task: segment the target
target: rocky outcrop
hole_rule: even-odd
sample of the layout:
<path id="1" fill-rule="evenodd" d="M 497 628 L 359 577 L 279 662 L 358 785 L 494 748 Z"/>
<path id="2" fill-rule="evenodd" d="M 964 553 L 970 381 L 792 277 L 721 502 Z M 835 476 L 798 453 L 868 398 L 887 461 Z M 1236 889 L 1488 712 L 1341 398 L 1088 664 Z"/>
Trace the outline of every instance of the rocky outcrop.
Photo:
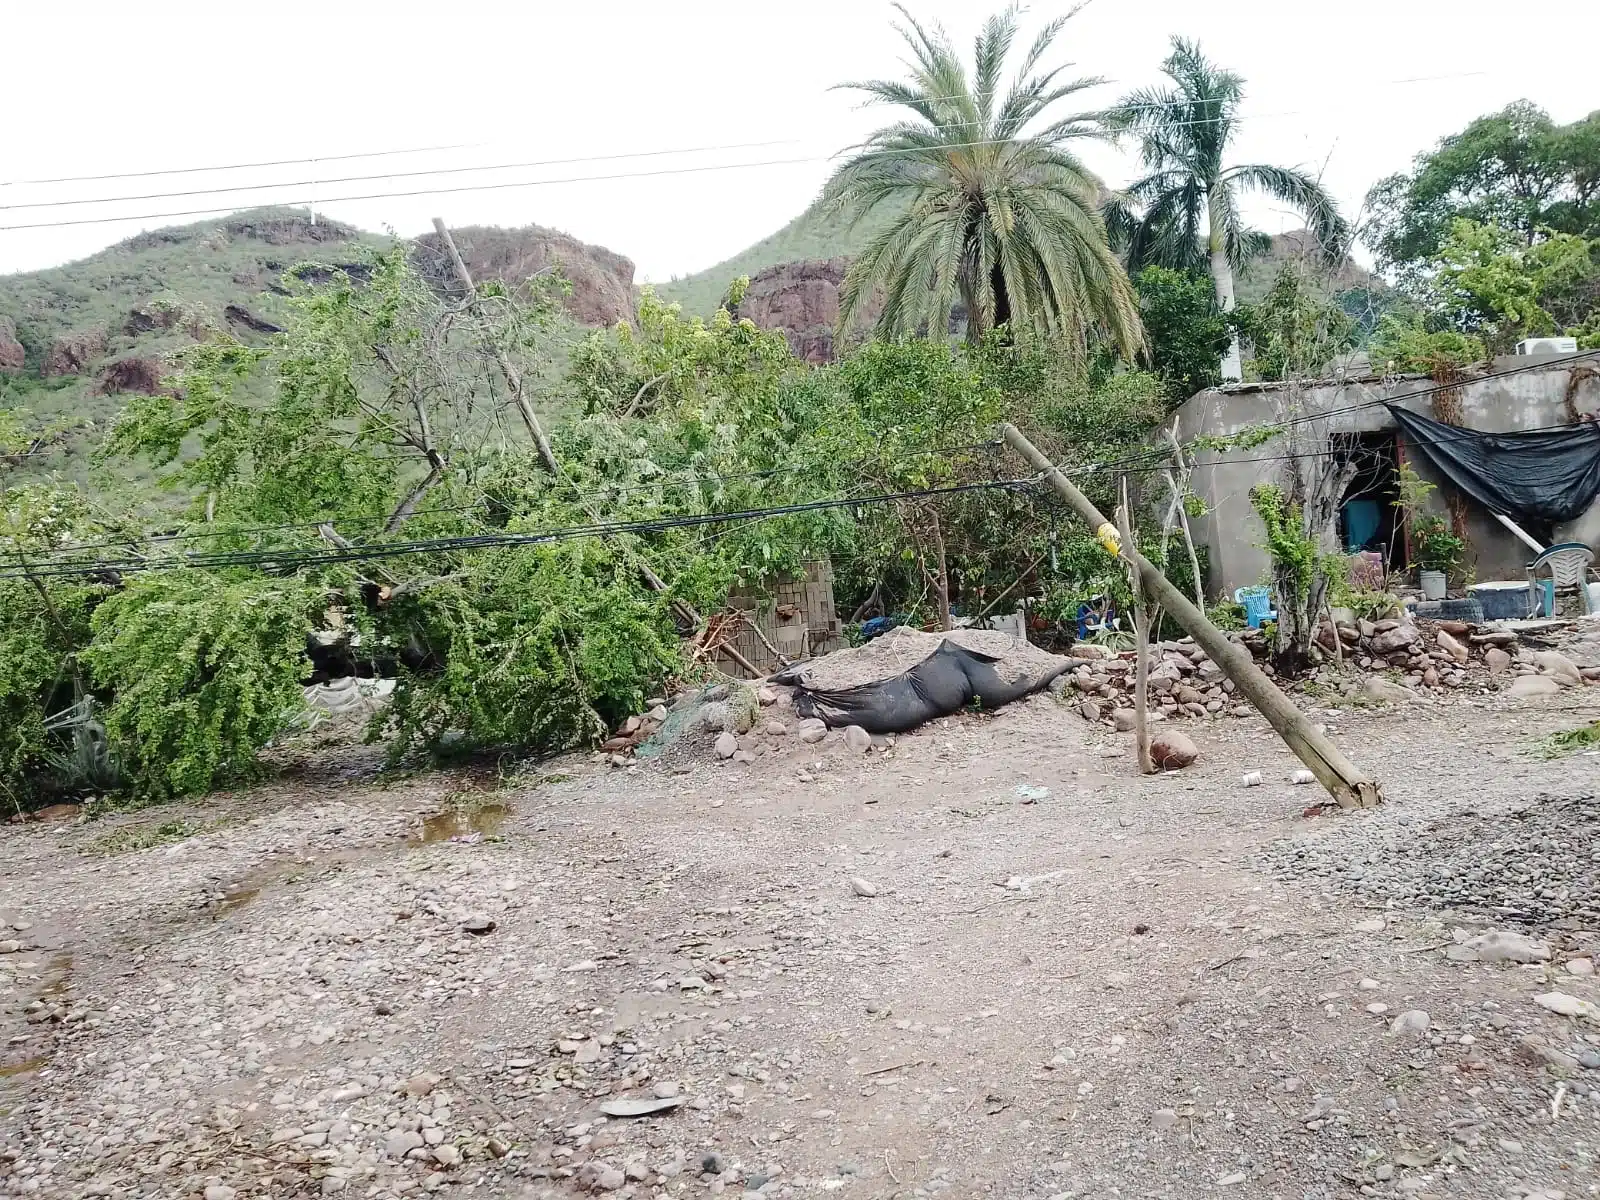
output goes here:
<path id="1" fill-rule="evenodd" d="M 12 372 L 21 371 L 25 363 L 25 350 L 16 335 L 16 327 L 11 318 L 0 314 L 0 371 Z"/>
<path id="2" fill-rule="evenodd" d="M 314 224 L 309 216 L 296 213 L 273 213 L 269 214 L 252 214 L 231 218 L 222 224 L 221 228 L 229 237 L 256 240 L 272 245 L 337 243 L 354 240 L 360 236 L 360 232 L 353 227 L 319 217 Z"/>
<path id="3" fill-rule="evenodd" d="M 260 334 L 273 334 L 283 332 L 283 328 L 272 323 L 256 315 L 241 305 L 229 304 L 224 307 L 224 317 L 231 324 Z"/>
<path id="4" fill-rule="evenodd" d="M 46 377 L 83 374 L 86 368 L 106 352 L 107 342 L 105 330 L 100 328 L 70 331 L 58 337 L 52 342 L 43 362 L 42 374 Z"/>
<path id="5" fill-rule="evenodd" d="M 160 303 L 152 303 L 133 308 L 123 326 L 122 331 L 126 336 L 135 337 L 150 332 L 170 330 L 178 323 L 182 315 L 178 308 L 172 305 Z"/>
<path id="6" fill-rule="evenodd" d="M 565 307 L 579 323 L 606 327 L 635 317 L 632 261 L 607 249 L 582 242 L 564 233 L 536 226 L 519 228 L 465 227 L 450 232 L 474 281 L 498 280 L 515 290 L 532 277 L 557 266 L 571 285 L 571 294 L 565 298 Z M 417 240 L 413 263 L 436 291 L 450 297 L 460 293 L 447 253 L 437 235 L 429 233 Z"/>
<path id="7" fill-rule="evenodd" d="M 97 383 L 97 390 L 104 395 L 133 392 L 154 395 L 160 391 L 164 371 L 162 363 L 157 359 L 149 357 L 133 356 L 110 363 L 102 370 Z"/>
<path id="8" fill-rule="evenodd" d="M 835 330 L 839 309 L 839 294 L 850 260 L 843 258 L 788 263 L 766 268 L 753 276 L 735 315 L 762 328 L 783 331 L 797 357 L 817 366 L 835 358 Z M 882 303 L 869 303 L 861 324 L 865 328 L 876 316 Z"/>

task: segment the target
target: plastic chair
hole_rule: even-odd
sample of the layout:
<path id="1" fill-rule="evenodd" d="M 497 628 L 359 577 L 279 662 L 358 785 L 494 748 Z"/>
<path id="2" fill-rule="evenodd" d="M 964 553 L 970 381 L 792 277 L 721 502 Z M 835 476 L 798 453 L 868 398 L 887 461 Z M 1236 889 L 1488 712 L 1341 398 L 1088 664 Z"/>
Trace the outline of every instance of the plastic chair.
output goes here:
<path id="1" fill-rule="evenodd" d="M 1269 587 L 1259 585 L 1237 589 L 1234 594 L 1234 601 L 1245 609 L 1246 622 L 1251 629 L 1260 628 L 1266 621 L 1275 621 L 1277 614 L 1272 608 L 1272 593 Z"/>
<path id="2" fill-rule="evenodd" d="M 1548 592 L 1551 611 L 1545 615 L 1554 616 L 1556 597 L 1565 592 L 1576 592 L 1585 613 L 1591 612 L 1587 587 L 1588 573 L 1594 558 L 1593 551 L 1585 543 L 1559 543 L 1544 550 L 1527 569 L 1530 616 L 1538 614 L 1541 608 L 1538 575 L 1541 568 L 1548 568 L 1552 584 Z"/>

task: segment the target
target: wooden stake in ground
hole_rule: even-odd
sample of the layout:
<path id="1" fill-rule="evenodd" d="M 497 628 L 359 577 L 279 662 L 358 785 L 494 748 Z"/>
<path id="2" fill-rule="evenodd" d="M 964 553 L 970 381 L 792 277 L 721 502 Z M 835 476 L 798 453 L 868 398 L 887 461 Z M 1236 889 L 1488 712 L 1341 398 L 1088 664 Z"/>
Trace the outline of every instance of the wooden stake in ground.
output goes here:
<path id="1" fill-rule="evenodd" d="M 1249 652 L 1229 639 L 1207 619 L 1203 612 L 1130 544 L 1123 544 L 1119 552 L 1139 568 L 1149 595 L 1159 601 L 1235 685 L 1239 693 L 1260 712 L 1342 808 L 1374 807 L 1384 799 L 1379 785 L 1355 767 L 1256 666 Z M 1113 541 L 1117 531 L 1071 481 L 1015 427 L 1007 423 L 1001 427 L 1002 437 L 1032 465 L 1106 543 Z"/>
<path id="2" fill-rule="evenodd" d="M 1135 716 L 1134 728 L 1138 762 L 1142 774 L 1154 774 L 1155 768 L 1151 755 L 1148 716 L 1149 640 L 1148 611 L 1141 571 L 1132 558 L 1125 558 L 1131 582 L 1133 598 L 1133 618 L 1136 643 Z M 1127 481 L 1125 475 L 1120 482 L 1120 504 L 1117 515 L 1122 546 L 1134 545 Z"/>

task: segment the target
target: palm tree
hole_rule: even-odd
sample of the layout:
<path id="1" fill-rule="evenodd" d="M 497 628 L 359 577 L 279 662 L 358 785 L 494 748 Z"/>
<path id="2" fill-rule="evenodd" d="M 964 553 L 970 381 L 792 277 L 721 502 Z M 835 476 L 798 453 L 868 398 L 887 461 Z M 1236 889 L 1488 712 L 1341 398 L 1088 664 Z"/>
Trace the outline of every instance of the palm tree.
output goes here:
<path id="1" fill-rule="evenodd" d="M 1238 206 L 1239 192 L 1255 189 L 1293 206 L 1303 214 L 1324 255 L 1334 262 L 1344 253 L 1350 232 L 1331 197 L 1313 177 L 1295 169 L 1256 164 L 1224 166 L 1228 144 L 1236 129 L 1243 88 L 1241 77 L 1208 61 L 1197 44 L 1177 37 L 1162 69 L 1175 86 L 1143 89 L 1131 93 L 1105 117 L 1111 131 L 1140 138 L 1145 173 L 1107 206 L 1106 219 L 1115 241 L 1126 250 L 1130 272 L 1154 264 L 1185 270 L 1210 270 L 1220 308 L 1231 312 L 1235 306 L 1233 273 L 1266 247 L 1266 236 L 1244 228 Z M 1237 335 L 1222 366 L 1225 381 L 1241 378 Z"/>
<path id="2" fill-rule="evenodd" d="M 864 92 L 874 101 L 909 109 L 910 115 L 873 133 L 832 176 L 823 196 L 860 219 L 881 208 L 895 216 L 852 263 L 841 291 L 838 327 L 841 339 L 880 289 L 883 303 L 876 330 L 883 336 L 943 332 L 957 301 L 966 309 L 968 338 L 976 340 L 998 325 L 1081 339 L 1097 327 L 1130 358 L 1144 343 L 1136 300 L 1124 269 L 1111 249 L 1098 209 L 1099 181 L 1065 146 L 1074 139 L 1104 135 L 1089 115 L 1066 116 L 1035 127 L 1051 105 L 1102 81 L 1062 78 L 1064 66 L 1035 73 L 1071 13 L 1046 25 L 1024 56 L 1011 84 L 1002 95 L 1003 67 L 1017 35 L 1017 5 L 989 19 L 978 36 L 971 78 L 941 26 L 925 28 L 897 4 L 908 26 L 896 26 L 912 50 L 907 82 L 880 80 L 840 85 Z"/>

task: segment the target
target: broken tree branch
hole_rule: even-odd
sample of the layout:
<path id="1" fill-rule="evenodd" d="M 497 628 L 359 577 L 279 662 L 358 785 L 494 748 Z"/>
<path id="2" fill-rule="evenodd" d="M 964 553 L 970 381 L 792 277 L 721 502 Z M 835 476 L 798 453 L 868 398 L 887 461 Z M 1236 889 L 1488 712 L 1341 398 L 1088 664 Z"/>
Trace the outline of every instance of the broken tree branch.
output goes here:
<path id="1" fill-rule="evenodd" d="M 1298 758 L 1309 768 L 1341 808 L 1372 807 L 1383 801 L 1382 788 L 1347 760 L 1340 750 L 1306 718 L 1255 664 L 1249 652 L 1222 633 L 1206 617 L 1204 613 L 1130 544 L 1121 551 L 1139 568 L 1151 594 L 1195 640 L 1245 697 L 1268 721 Z M 1095 531 L 1110 525 L 1087 497 L 1048 458 L 1013 425 L 1004 424 L 1001 432 L 1006 441 L 1047 478 L 1049 483 Z"/>

